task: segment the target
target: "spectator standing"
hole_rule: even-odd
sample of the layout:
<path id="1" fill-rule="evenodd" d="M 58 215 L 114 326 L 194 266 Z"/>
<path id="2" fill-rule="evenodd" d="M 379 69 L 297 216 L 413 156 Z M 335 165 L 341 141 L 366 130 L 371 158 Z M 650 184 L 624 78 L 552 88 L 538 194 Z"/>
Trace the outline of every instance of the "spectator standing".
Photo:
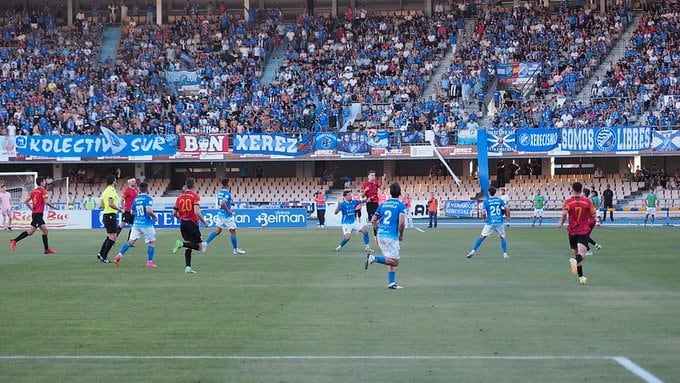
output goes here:
<path id="1" fill-rule="evenodd" d="M 326 195 L 322 190 L 318 190 L 314 195 L 315 199 L 317 214 L 318 219 L 318 223 L 317 227 L 324 228 L 325 226 L 326 199 Z"/>
<path id="2" fill-rule="evenodd" d="M 607 211 L 609 211 L 610 217 L 610 221 L 614 222 L 613 221 L 613 202 L 614 194 L 612 190 L 611 191 L 610 186 L 611 185 L 607 184 L 605 189 L 602 193 L 604 212 L 604 220 L 606 220 L 606 215 Z"/>
<path id="3" fill-rule="evenodd" d="M 0 187 L 0 213 L 3 218 L 3 226 L 5 230 L 11 231 L 12 218 L 12 214 L 11 195 L 10 193 L 6 191 L 6 187 L 4 185 Z"/>
<path id="4" fill-rule="evenodd" d="M 428 228 L 437 228 L 437 222 L 438 216 L 437 218 L 438 208 L 438 201 L 434 193 L 431 193 L 430 197 L 427 202 L 427 206 L 429 218 L 429 223 Z"/>

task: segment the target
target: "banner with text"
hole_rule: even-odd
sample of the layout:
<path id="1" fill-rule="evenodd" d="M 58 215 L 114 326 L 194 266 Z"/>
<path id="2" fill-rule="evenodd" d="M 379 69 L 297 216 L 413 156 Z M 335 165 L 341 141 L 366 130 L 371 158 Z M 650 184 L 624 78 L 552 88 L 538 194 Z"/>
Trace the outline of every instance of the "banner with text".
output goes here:
<path id="1" fill-rule="evenodd" d="M 621 152 L 645 150 L 651 149 L 652 139 L 652 129 L 648 127 L 618 126 L 611 127 L 589 128 L 565 128 L 561 129 L 560 149 L 564 151 L 581 152 Z"/>
<path id="2" fill-rule="evenodd" d="M 234 215 L 235 222 L 239 228 L 305 228 L 307 225 L 307 208 L 283 208 L 277 209 L 259 208 L 257 209 L 236 209 Z M 173 214 L 173 210 L 159 210 L 154 212 L 159 216 L 155 228 L 179 228 L 180 222 Z M 215 227 L 215 222 L 217 217 L 218 209 L 201 209 L 202 214 L 208 222 L 210 227 Z M 102 210 L 92 210 L 91 215 L 93 229 L 103 228 L 102 215 Z"/>
<path id="3" fill-rule="evenodd" d="M 517 129 L 515 133 L 516 140 L 515 141 L 517 150 L 525 152 L 547 152 L 551 150 L 556 149 L 559 145 L 561 135 L 559 129 Z"/>
<path id="4" fill-rule="evenodd" d="M 16 136 L 16 147 L 19 154 L 30 156 L 55 157 L 119 157 L 153 155 L 171 155 L 176 153 L 176 135 L 117 135 L 107 128 L 101 128 L 103 135 L 51 136 Z"/>
<path id="5" fill-rule="evenodd" d="M 237 154 L 277 155 L 280 156 L 299 156 L 308 154 L 312 152 L 314 148 L 314 134 L 308 134 L 301 137 L 295 136 L 289 136 L 281 134 L 250 133 L 248 134 L 238 134 L 234 135 L 233 152 Z"/>
<path id="6" fill-rule="evenodd" d="M 229 153 L 229 144 L 228 135 L 224 134 L 212 134 L 210 135 L 182 135 L 179 139 L 179 150 L 178 155 L 189 156 L 203 156 L 209 154 L 215 154 L 219 155 Z"/>
<path id="7" fill-rule="evenodd" d="M 466 218 L 472 218 L 477 208 L 477 201 L 471 200 L 446 200 L 445 203 L 444 210 L 445 216 L 449 217 Z"/>
<path id="8" fill-rule="evenodd" d="M 515 131 L 511 129 L 487 129 L 487 143 L 489 152 L 498 153 L 511 152 L 515 151 Z"/>

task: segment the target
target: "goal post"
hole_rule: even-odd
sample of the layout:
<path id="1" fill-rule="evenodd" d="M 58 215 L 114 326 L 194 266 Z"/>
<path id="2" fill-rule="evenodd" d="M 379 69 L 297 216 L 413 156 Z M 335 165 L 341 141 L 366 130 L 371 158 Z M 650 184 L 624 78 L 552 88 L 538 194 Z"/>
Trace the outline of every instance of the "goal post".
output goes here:
<path id="1" fill-rule="evenodd" d="M 38 176 L 38 172 L 0 172 L 0 186 L 4 186 L 7 192 L 9 192 L 11 196 L 11 201 L 13 209 L 19 209 L 28 195 L 36 186 L 36 181 Z"/>

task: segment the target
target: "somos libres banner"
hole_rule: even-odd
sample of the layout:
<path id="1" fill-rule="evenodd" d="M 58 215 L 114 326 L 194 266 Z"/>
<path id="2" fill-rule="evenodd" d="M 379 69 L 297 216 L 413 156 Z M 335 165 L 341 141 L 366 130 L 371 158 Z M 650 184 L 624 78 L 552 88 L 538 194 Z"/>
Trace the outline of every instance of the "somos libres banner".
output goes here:
<path id="1" fill-rule="evenodd" d="M 446 200 L 445 203 L 445 216 L 449 217 L 468 218 L 472 218 L 477 207 L 477 201 L 471 200 Z"/>
<path id="2" fill-rule="evenodd" d="M 297 156 L 309 154 L 314 148 L 314 135 L 308 134 L 301 137 L 278 134 L 262 134 L 252 133 L 250 134 L 238 134 L 234 135 L 233 152 L 237 154 L 273 155 L 286 156 Z"/>
<path id="3" fill-rule="evenodd" d="M 280 208 L 276 209 L 236 209 L 234 216 L 236 223 L 239 228 L 305 228 L 307 225 L 307 217 L 308 213 L 306 208 Z M 174 217 L 172 210 L 160 210 L 156 212 L 158 219 L 155 228 L 179 228 L 180 221 Z M 208 222 L 210 227 L 215 227 L 215 222 L 217 217 L 218 209 L 201 209 L 203 215 Z M 103 228 L 102 215 L 102 210 L 94 210 L 91 217 L 93 229 Z"/>
<path id="4" fill-rule="evenodd" d="M 176 153 L 176 135 L 129 135 L 119 136 L 110 130 L 102 127 L 102 135 L 52 136 L 16 136 L 16 143 L 17 152 L 22 155 L 49 157 L 118 157 L 152 155 L 172 155 Z"/>
<path id="5" fill-rule="evenodd" d="M 560 150 L 576 152 L 582 151 L 593 152 L 620 152 L 646 150 L 651 149 L 652 139 L 652 129 L 648 127 L 616 126 L 612 127 L 588 128 L 565 128 L 561 129 L 561 135 Z"/>
<path id="6" fill-rule="evenodd" d="M 515 135 L 515 143 L 518 151 L 527 152 L 547 152 L 557 148 L 559 144 L 561 136 L 560 130 L 556 129 L 517 129 Z"/>

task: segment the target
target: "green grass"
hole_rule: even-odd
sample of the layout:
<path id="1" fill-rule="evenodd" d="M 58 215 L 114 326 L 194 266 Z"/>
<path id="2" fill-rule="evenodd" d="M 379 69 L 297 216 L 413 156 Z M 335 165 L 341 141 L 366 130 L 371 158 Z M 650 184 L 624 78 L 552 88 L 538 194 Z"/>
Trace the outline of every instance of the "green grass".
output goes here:
<path id="1" fill-rule="evenodd" d="M 582 381 L 637 382 L 641 379 L 611 359 L 414 359 L 409 356 L 454 357 L 477 356 L 624 356 L 665 382 L 680 381 L 680 329 L 680 236 L 677 228 L 601 228 L 594 233 L 605 249 L 586 260 L 584 268 L 590 284 L 582 287 L 569 272 L 567 234 L 557 228 L 508 228 L 510 261 L 502 259 L 498 238 L 489 237 L 471 261 L 464 257 L 482 227 L 407 232 L 397 279 L 405 288 L 399 291 L 387 290 L 385 266 L 373 265 L 364 272 L 361 240 L 356 236 L 339 255 L 332 252 L 340 236 L 340 229 L 278 230 L 239 230 L 239 245 L 249 252 L 245 257 L 232 256 L 228 238 L 223 234 L 212 243 L 207 255 L 194 254 L 193 266 L 199 274 L 184 275 L 182 254 L 172 255 L 170 249 L 178 231 L 160 230 L 155 270 L 144 268 L 145 246 L 140 243 L 126 255 L 121 267 L 99 264 L 94 257 L 104 237 L 104 231 L 51 231 L 49 240 L 59 255 L 43 256 L 39 234 L 22 241 L 12 254 L 4 244 L 0 253 L 0 356 L 103 356 L 103 359 L 0 359 L 0 382 L 270 382 L 382 381 L 387 382 L 577 382 Z M 311 359 L 238 358 L 210 359 L 119 359 L 111 356 L 207 356 L 230 357 L 340 356 L 349 358 Z M 401 359 L 354 359 L 358 356 L 405 356 Z M 0 232 L 0 239 L 6 243 L 16 233 Z"/>

